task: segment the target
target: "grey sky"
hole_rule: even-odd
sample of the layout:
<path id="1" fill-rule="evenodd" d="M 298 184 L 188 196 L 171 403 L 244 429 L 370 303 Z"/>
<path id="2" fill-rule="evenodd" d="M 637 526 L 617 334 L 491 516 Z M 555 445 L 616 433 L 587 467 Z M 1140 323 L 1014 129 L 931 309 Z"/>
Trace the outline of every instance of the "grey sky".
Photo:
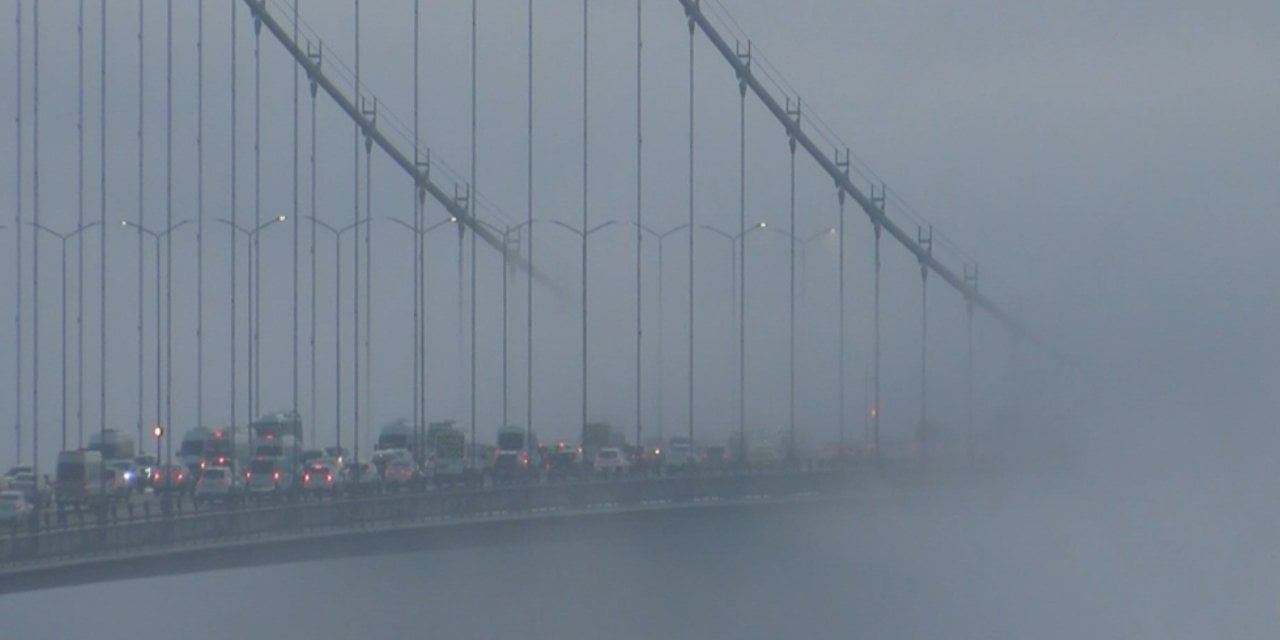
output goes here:
<path id="1" fill-rule="evenodd" d="M 1280 307 L 1268 287 L 1280 270 L 1267 256 L 1277 234 L 1280 81 L 1280 7 L 1265 1 L 1211 7 L 1197 2 L 1029 3 L 765 2 L 726 2 L 755 45 L 867 165 L 983 267 L 983 288 L 1072 356 L 1087 379 L 1109 376 L 1187 400 L 1189 390 L 1227 398 L 1251 419 L 1275 419 L 1276 345 L 1268 322 Z M 535 217 L 580 221 L 581 4 L 556 0 L 536 5 Z M 606 2 L 591 6 L 591 220 L 632 219 L 634 212 L 634 4 Z M 481 2 L 478 189 L 512 221 L 524 219 L 524 2 Z M 667 228 L 686 219 L 687 35 L 678 2 L 645 4 L 645 220 Z M 633 240 L 619 228 L 592 238 L 592 413 L 632 430 Z M 71 2 L 41 7 L 41 220 L 66 230 L 75 223 L 75 14 Z M 577 243 L 555 227 L 540 227 L 537 259 L 565 288 L 558 298 L 539 291 L 536 428 L 550 435 L 571 435 L 578 418 Z M 468 164 L 468 3 L 423 3 L 423 139 L 462 176 Z M 785 244 L 769 233 L 749 240 L 749 414 L 763 430 L 785 421 Z M 732 229 L 737 220 L 736 98 L 733 74 L 699 34 L 697 39 L 698 221 Z M 381 220 L 375 224 L 374 425 L 410 412 L 408 239 Z M 137 5 L 112 2 L 108 27 L 108 221 L 137 217 Z M 733 387 L 727 248 L 714 236 L 698 235 L 698 423 L 719 434 L 732 422 L 724 409 Z M 886 429 L 904 435 L 915 419 L 919 272 L 903 251 L 886 243 Z M 811 294 L 802 313 L 800 397 L 812 441 L 828 441 L 833 428 L 834 252 L 810 250 Z M 135 424 L 135 236 L 111 225 L 109 233 L 109 427 Z M 363 2 L 362 82 L 399 117 L 411 119 L 411 2 Z M 456 239 L 432 238 L 430 417 L 467 417 L 455 312 Z M 228 214 L 228 8 L 206 5 L 205 216 Z M 263 216 L 290 212 L 291 66 L 279 45 L 263 33 Z M 289 406 L 289 229 L 264 235 L 264 411 Z M 194 216 L 195 7 L 182 2 L 175 13 L 174 220 Z M 209 221 L 206 231 L 206 423 L 227 421 L 227 231 Z M 781 127 L 748 98 L 748 220 L 786 223 L 786 146 Z M 158 226 L 164 202 L 163 4 L 146 4 L 145 219 Z M 181 432 L 194 421 L 194 234 L 175 237 L 174 427 Z M 869 233 L 864 216 L 849 209 L 851 422 L 859 422 L 869 334 Z M 963 306 L 932 279 L 934 414 L 959 416 Z M 684 247 L 668 243 L 665 405 L 667 433 L 685 428 Z M 321 97 L 319 217 L 351 220 L 351 126 Z M 496 255 L 481 254 L 480 433 L 489 435 L 500 420 Z M 57 438 L 56 244 L 41 244 L 41 434 L 46 446 Z M 239 4 L 239 216 L 252 216 L 252 28 Z M 94 4 L 86 26 L 86 217 L 98 216 L 98 13 Z M 810 161 L 798 160 L 798 231 L 804 235 L 836 223 L 834 190 Z M 320 236 L 320 434 L 331 433 L 331 242 Z M 1000 413 L 1008 340 L 986 323 L 980 329 L 983 417 Z M 7 21 L 0 85 L 6 88 L 0 202 L 14 207 L 13 22 Z M 656 248 L 646 239 L 646 432 L 656 429 Z M 303 17 L 346 64 L 353 64 L 349 5 L 303 3 Z M 374 155 L 374 216 L 411 216 L 412 190 L 392 163 Z M 523 420 L 523 285 L 512 285 L 512 420 Z M 31 218 L 30 22 L 24 22 L 24 218 Z M 87 254 L 86 360 L 96 365 L 96 247 Z M 86 431 L 96 430 L 98 377 L 94 365 L 86 371 Z M 3 334 L 0 385 L 12 389 L 12 319 Z M 306 84 L 302 99 L 302 212 L 308 214 Z M 307 409 L 307 297 L 303 294 L 301 406 Z M 12 215 L 6 213 L 0 274 L 13 270 Z M 0 299 L 11 305 L 13 279 L 0 277 Z M 13 393 L 0 394 L 0 415 L 12 416 Z M 146 407 L 152 406 L 149 328 Z M 306 289 L 308 227 L 304 224 L 302 261 Z M 939 247 L 939 254 L 957 270 L 961 259 Z"/>

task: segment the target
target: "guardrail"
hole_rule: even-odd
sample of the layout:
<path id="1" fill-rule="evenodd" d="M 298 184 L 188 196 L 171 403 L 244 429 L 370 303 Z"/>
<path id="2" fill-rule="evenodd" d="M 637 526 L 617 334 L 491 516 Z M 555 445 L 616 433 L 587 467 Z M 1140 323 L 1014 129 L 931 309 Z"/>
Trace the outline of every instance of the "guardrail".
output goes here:
<path id="1" fill-rule="evenodd" d="M 0 537 L 0 572 L 98 559 L 157 554 L 209 545 L 234 544 L 296 536 L 335 534 L 431 522 L 490 516 L 520 517 L 560 510 L 572 510 L 677 507 L 701 501 L 734 501 L 830 494 L 843 485 L 841 473 L 823 470 L 797 470 L 734 474 L 628 478 L 617 480 L 506 485 L 472 489 L 434 490 L 344 498 L 328 501 L 287 501 L 263 507 L 244 506 L 182 514 L 152 515 L 114 522 L 100 515 L 97 524 L 75 524 L 61 517 L 58 524 L 15 531 Z"/>

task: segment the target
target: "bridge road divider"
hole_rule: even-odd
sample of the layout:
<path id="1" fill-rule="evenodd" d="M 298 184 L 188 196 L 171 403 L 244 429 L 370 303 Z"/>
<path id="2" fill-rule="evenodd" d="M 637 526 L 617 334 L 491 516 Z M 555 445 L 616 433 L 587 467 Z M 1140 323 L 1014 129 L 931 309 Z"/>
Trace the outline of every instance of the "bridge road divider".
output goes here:
<path id="1" fill-rule="evenodd" d="M 143 515 L 139 510 L 133 519 L 100 518 L 75 526 L 64 525 L 13 529 L 0 535 L 0 583 L 5 574 L 53 566 L 159 555 L 172 552 L 293 537 L 313 537 L 426 523 L 483 518 L 525 518 L 556 512 L 656 509 L 700 503 L 730 502 L 832 495 L 846 489 L 858 475 L 822 470 L 786 470 L 696 475 L 632 477 L 571 482 L 533 483 L 349 497 L 317 501 L 297 500 L 259 506 L 233 504 L 225 508 Z"/>

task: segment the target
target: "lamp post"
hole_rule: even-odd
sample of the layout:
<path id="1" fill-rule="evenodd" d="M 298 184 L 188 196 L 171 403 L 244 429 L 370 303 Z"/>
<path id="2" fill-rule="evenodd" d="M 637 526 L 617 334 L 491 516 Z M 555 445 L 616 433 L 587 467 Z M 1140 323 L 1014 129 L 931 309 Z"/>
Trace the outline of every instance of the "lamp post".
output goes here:
<path id="1" fill-rule="evenodd" d="M 98 225 L 99 221 L 92 221 L 77 228 L 67 233 L 60 233 L 36 222 L 28 223 L 37 230 L 43 231 L 52 235 L 61 241 L 61 325 L 60 329 L 61 351 L 61 381 L 62 421 L 61 446 L 62 450 L 67 450 L 67 437 L 66 433 L 67 417 L 67 390 L 66 367 L 67 358 L 66 329 L 67 297 L 67 241 L 88 229 Z"/>
<path id="2" fill-rule="evenodd" d="M 423 242 L 429 233 L 446 225 L 457 223 L 457 218 L 451 215 L 447 219 L 439 221 L 425 227 L 421 227 L 396 217 L 389 217 L 388 219 L 412 232 Z M 420 394 L 425 395 L 425 344 L 423 350 L 415 354 L 416 366 L 421 368 L 415 370 L 415 376 L 420 386 L 415 389 L 415 395 Z M 420 465 L 424 460 L 422 441 L 424 437 L 420 432 L 424 429 L 424 424 L 414 424 L 414 453 Z M 420 318 L 425 327 L 425 290 L 416 297 L 420 303 L 424 305 Z M 475 427 L 472 423 L 471 439 L 474 448 Z M 425 276 L 418 283 L 425 289 Z M 416 270 L 419 257 L 419 256 L 414 256 Z M 426 416 L 422 414 L 420 422 L 426 422 Z M 415 404 L 415 411 L 417 406 L 425 406 L 425 400 L 421 405 Z M 422 342 L 425 343 L 425 331 Z"/>
<path id="3" fill-rule="evenodd" d="M 247 297 L 250 305 L 248 323 L 250 334 L 247 343 L 250 399 L 247 404 L 249 411 L 249 418 L 245 424 L 252 424 L 255 390 L 255 361 L 254 338 L 252 334 L 256 326 L 255 317 L 259 310 L 255 302 L 255 286 L 257 263 L 253 249 L 259 233 L 270 226 L 286 220 L 286 215 L 279 215 L 266 221 L 251 229 L 243 227 L 232 220 L 218 217 L 217 221 L 230 227 L 235 232 L 243 233 L 250 243 L 249 260 L 247 279 L 250 291 Z M 233 271 L 231 296 L 232 302 L 231 327 L 234 336 L 236 294 L 235 289 L 236 280 L 234 276 L 235 263 L 233 258 L 232 267 Z M 235 459 L 235 441 L 236 429 L 234 416 L 231 416 L 232 458 Z M 232 343 L 232 392 L 234 396 L 235 346 Z M 235 244 L 233 234 L 232 245 L 233 256 Z"/>
<path id="4" fill-rule="evenodd" d="M 335 286 L 334 290 L 335 336 L 335 386 L 334 390 L 336 441 L 335 446 L 339 456 L 341 452 L 341 302 L 341 239 L 344 234 L 355 229 L 368 221 L 368 217 L 360 219 L 341 228 L 336 228 L 312 216 L 305 216 L 313 223 L 314 227 L 324 229 L 333 234 L 335 242 Z M 312 363 L 315 361 L 313 340 L 312 349 Z M 313 314 L 316 306 L 312 305 Z M 312 321 L 313 327 L 315 323 L 313 317 Z"/>
<path id="5" fill-rule="evenodd" d="M 729 240 L 733 248 L 733 272 L 731 280 L 738 277 L 738 256 L 740 250 L 742 259 L 740 280 L 734 282 L 736 300 L 738 344 L 738 395 L 737 400 L 739 451 L 739 464 L 746 464 L 745 411 L 745 278 L 745 236 L 754 231 L 767 228 L 767 222 L 761 221 L 734 234 L 730 234 L 718 228 L 708 225 L 699 226 Z M 741 287 L 740 293 L 736 287 Z"/>
<path id="6" fill-rule="evenodd" d="M 664 314 L 664 241 L 678 232 L 690 227 L 690 223 L 683 223 L 662 232 L 658 232 L 643 224 L 632 222 L 640 230 L 657 238 L 659 250 L 658 269 L 658 303 L 659 307 L 658 334 L 658 359 L 659 379 L 657 387 L 658 420 L 659 442 L 664 438 L 665 428 L 665 419 L 663 397 L 663 383 L 661 376 L 664 369 L 664 343 L 663 336 Z M 637 361 L 637 379 L 641 374 Z"/>
<path id="7" fill-rule="evenodd" d="M 613 220 L 603 222 L 589 228 L 581 229 L 553 219 L 551 222 L 579 236 L 582 243 L 582 267 L 581 294 L 582 298 L 581 315 L 581 391 L 582 395 L 581 408 L 581 425 L 584 434 L 587 424 L 588 388 L 587 368 L 588 354 L 588 278 L 587 260 L 588 240 L 592 234 L 617 223 Z"/>
<path id="8" fill-rule="evenodd" d="M 128 220 L 121 220 L 122 227 L 135 229 L 139 234 L 139 238 L 143 235 L 150 236 L 154 242 L 155 267 L 154 272 L 155 298 L 155 317 L 156 329 L 155 333 L 156 357 L 155 385 L 156 393 L 156 425 L 162 425 L 161 400 L 161 306 L 160 302 L 161 278 L 160 265 L 161 241 L 173 233 L 177 229 L 194 221 L 188 218 L 173 224 L 162 230 L 156 231 L 145 226 Z M 142 318 L 142 291 L 139 289 L 139 318 Z M 142 383 L 142 369 L 139 365 L 138 379 L 140 388 Z M 166 315 L 172 314 L 168 299 L 166 300 Z M 139 446 L 141 442 L 141 417 L 139 417 L 138 429 L 139 433 Z M 157 464 L 160 462 L 157 448 Z M 166 273 L 166 278 L 171 277 L 171 273 Z M 166 460 L 165 465 L 169 464 L 172 460 Z"/>
<path id="9" fill-rule="evenodd" d="M 494 233 L 502 235 L 505 249 L 502 253 L 502 309 L 501 313 L 503 330 L 502 335 L 502 426 L 508 426 L 509 410 L 508 377 L 508 278 L 509 272 L 508 255 L 515 237 L 518 251 L 518 228 L 514 226 L 501 228 L 477 218 L 477 222 Z"/>
<path id="10" fill-rule="evenodd" d="M 796 382 L 795 347 L 795 316 L 794 293 L 795 284 L 794 271 L 794 258 L 792 258 L 792 276 L 789 280 L 791 302 L 789 306 L 789 320 L 788 324 L 789 340 L 789 402 L 787 458 L 789 463 L 795 463 L 795 404 Z M 800 246 L 802 257 L 802 266 L 807 263 L 807 245 L 827 235 L 833 235 L 837 232 L 833 227 L 804 237 L 796 236 L 793 232 L 774 227 L 773 231 L 787 238 L 790 242 L 791 255 L 794 256 L 794 250 L 796 246 Z"/>

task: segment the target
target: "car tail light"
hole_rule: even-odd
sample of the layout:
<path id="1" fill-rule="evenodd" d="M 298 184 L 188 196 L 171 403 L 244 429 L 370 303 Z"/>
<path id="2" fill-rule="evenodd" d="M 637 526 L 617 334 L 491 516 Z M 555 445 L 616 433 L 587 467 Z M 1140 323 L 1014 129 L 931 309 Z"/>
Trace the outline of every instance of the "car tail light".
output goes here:
<path id="1" fill-rule="evenodd" d="M 247 480 L 251 479 L 252 473 L 250 470 L 246 470 L 244 474 L 245 479 Z"/>
<path id="2" fill-rule="evenodd" d="M 280 473 L 278 470 L 273 472 L 273 478 L 276 482 L 280 480 Z"/>
<path id="3" fill-rule="evenodd" d="M 326 474 L 325 479 L 326 483 L 332 483 L 332 479 L 333 479 L 331 474 Z"/>
<path id="4" fill-rule="evenodd" d="M 304 483 L 310 483 L 311 479 L 311 477 L 310 473 L 305 473 L 304 476 Z"/>
<path id="5" fill-rule="evenodd" d="M 158 482 L 160 478 L 160 473 L 156 472 L 152 474 L 152 481 L 154 482 Z"/>
<path id="6" fill-rule="evenodd" d="M 221 466 L 225 465 L 225 457 L 220 456 L 218 460 L 219 460 L 219 466 Z"/>

